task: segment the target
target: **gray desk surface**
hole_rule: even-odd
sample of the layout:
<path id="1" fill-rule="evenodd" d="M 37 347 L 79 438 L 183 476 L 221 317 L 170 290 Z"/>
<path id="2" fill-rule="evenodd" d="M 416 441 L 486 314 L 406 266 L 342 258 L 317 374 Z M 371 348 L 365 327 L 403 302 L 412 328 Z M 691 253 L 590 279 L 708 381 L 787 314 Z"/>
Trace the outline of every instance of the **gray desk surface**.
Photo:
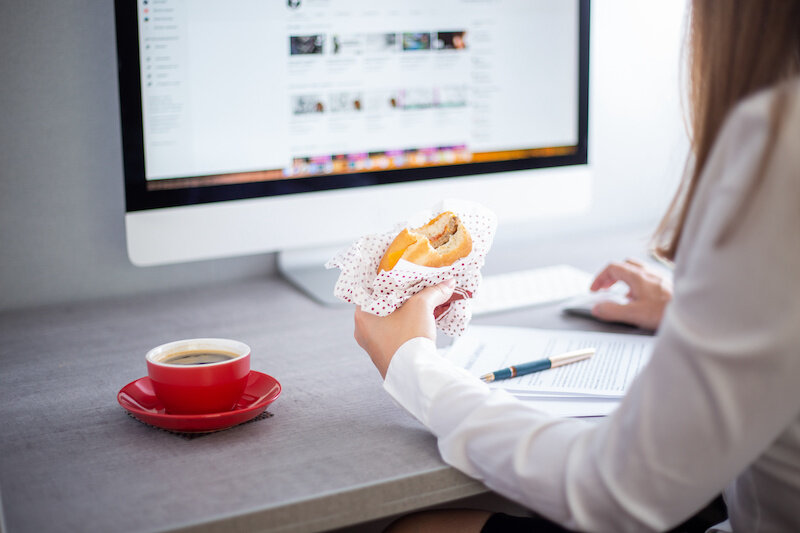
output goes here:
<path id="1" fill-rule="evenodd" d="M 325 308 L 313 303 L 281 279 L 269 277 L 188 291 L 184 290 L 76 305 L 65 305 L 0 314 L 0 497 L 8 533 L 50 531 L 322 531 L 483 493 L 486 487 L 442 463 L 432 436 L 384 393 L 378 373 L 352 339 L 352 308 Z M 127 416 L 114 397 L 123 385 L 145 375 L 144 354 L 149 348 L 171 340 L 202 336 L 236 338 L 253 347 L 252 368 L 275 376 L 284 385 L 281 397 L 269 408 L 274 417 L 190 440 L 146 426 Z M 523 252 L 493 251 L 484 272 L 488 273 L 566 262 L 594 272 L 608 260 L 641 253 L 647 234 L 637 230 L 599 239 L 579 238 L 527 245 Z M 560 316 L 555 305 L 481 317 L 475 323 L 597 330 L 593 322 Z"/>

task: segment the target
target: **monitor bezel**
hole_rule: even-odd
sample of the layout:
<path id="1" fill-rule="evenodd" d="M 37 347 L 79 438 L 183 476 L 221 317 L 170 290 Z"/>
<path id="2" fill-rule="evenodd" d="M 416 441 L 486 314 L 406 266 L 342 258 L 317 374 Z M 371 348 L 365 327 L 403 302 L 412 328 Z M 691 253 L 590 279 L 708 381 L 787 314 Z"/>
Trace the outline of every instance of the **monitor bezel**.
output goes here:
<path id="1" fill-rule="evenodd" d="M 588 164 L 588 131 L 590 0 L 579 0 L 578 63 L 578 140 L 574 154 L 534 157 L 513 160 L 434 166 L 415 168 L 318 176 L 226 185 L 216 185 L 160 190 L 148 190 L 145 172 L 144 133 L 143 129 L 139 43 L 138 16 L 136 0 L 115 0 L 115 8 L 121 124 L 126 207 L 127 212 L 267 197 L 369 186 L 478 175 L 510 171 Z"/>

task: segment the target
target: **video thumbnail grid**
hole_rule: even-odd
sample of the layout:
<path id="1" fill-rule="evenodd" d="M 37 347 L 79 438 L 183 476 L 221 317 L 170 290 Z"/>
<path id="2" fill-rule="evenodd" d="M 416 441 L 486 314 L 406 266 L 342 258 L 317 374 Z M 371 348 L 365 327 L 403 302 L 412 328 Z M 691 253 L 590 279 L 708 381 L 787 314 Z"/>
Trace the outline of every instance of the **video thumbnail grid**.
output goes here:
<path id="1" fill-rule="evenodd" d="M 340 91 L 306 93 L 291 95 L 290 109 L 294 116 L 329 113 L 360 113 L 364 112 L 373 114 L 385 112 L 435 109 L 449 109 L 466 107 L 468 103 L 468 85 L 453 85 L 437 87 L 419 87 L 399 89 Z"/>
<path id="2" fill-rule="evenodd" d="M 291 56 L 352 55 L 365 55 L 402 52 L 408 52 L 437 50 L 467 50 L 467 30 L 456 31 L 417 31 L 386 33 L 327 34 L 293 35 L 289 37 L 289 51 Z"/>

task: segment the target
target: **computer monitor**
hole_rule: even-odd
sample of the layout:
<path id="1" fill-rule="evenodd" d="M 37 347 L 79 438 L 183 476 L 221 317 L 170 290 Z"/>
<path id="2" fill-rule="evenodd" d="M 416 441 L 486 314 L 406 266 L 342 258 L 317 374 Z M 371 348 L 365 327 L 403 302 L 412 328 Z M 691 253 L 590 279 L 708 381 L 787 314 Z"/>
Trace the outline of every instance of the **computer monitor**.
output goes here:
<path id="1" fill-rule="evenodd" d="M 587 169 L 589 0 L 226 0 L 115 0 L 128 250 L 132 263 L 143 266 L 279 251 L 281 268 L 320 271 L 327 252 L 314 253 L 326 246 L 338 246 L 362 234 L 388 230 L 397 222 L 448 197 L 477 200 L 497 212 L 501 224 L 531 217 L 581 212 L 589 206 L 591 180 Z"/>

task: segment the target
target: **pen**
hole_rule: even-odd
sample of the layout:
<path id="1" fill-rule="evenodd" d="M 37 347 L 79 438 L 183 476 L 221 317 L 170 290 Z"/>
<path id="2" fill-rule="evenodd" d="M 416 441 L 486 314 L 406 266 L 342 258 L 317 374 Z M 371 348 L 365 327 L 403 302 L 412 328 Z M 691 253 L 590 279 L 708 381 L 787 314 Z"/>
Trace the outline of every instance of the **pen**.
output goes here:
<path id="1" fill-rule="evenodd" d="M 549 369 L 590 358 L 595 352 L 595 348 L 585 348 L 551 356 L 543 359 L 512 366 L 483 375 L 479 378 L 487 383 L 497 380 L 502 380 L 524 375 Z"/>

